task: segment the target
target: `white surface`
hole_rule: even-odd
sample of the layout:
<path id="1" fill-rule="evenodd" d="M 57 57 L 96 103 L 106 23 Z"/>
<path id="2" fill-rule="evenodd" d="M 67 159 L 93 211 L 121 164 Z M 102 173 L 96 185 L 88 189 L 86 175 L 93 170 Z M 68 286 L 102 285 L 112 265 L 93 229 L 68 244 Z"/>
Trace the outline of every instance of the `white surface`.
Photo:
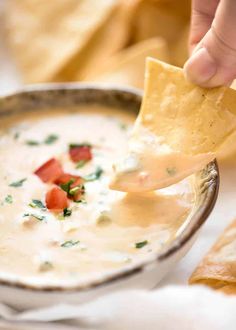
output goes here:
<path id="1" fill-rule="evenodd" d="M 169 286 L 162 289 L 150 292 L 146 291 L 130 291 L 122 292 L 101 298 L 88 304 L 80 306 L 74 306 L 60 305 L 55 307 L 22 313 L 18 313 L 0 305 L 0 314 L 6 321 L 0 321 L 0 327 L 5 330 L 10 329 L 25 330 L 29 329 L 48 330 L 61 329 L 66 330 L 83 329 L 96 330 L 100 329 L 105 330 L 129 330 L 133 329 L 138 330 L 235 330 L 236 318 L 236 297 L 227 297 L 224 295 L 199 286 L 195 286 L 190 288 L 181 286 Z"/>
<path id="2" fill-rule="evenodd" d="M 104 302 L 105 305 L 101 302 L 99 306 L 103 307 L 107 305 L 118 306 L 119 314 L 116 309 L 116 314 L 106 315 L 108 324 L 102 326 L 102 329 L 131 329 L 130 315 L 135 315 L 140 322 L 136 324 L 132 323 L 132 328 L 139 329 L 157 329 L 158 324 L 161 330 L 168 329 L 172 330 L 174 322 L 177 322 L 174 329 L 202 329 L 223 329 L 218 312 L 220 312 L 222 304 L 227 304 L 228 313 L 224 322 L 232 320 L 236 324 L 232 310 L 233 300 L 228 298 L 227 302 L 222 300 L 222 297 L 207 291 L 197 291 L 197 289 L 186 290 L 184 287 L 169 289 L 155 293 L 149 293 L 139 292 L 133 294 L 128 294 L 129 299 L 125 296 L 118 296 L 109 305 L 111 298 Z M 233 220 L 236 215 L 236 155 L 229 160 L 220 162 L 221 183 L 218 201 L 214 210 L 204 226 L 196 242 L 190 251 L 164 280 L 159 284 L 162 286 L 169 284 L 181 284 L 186 285 L 190 275 L 200 260 L 207 252 L 224 228 L 228 224 Z M 0 96 L 13 91 L 21 85 L 15 69 L 10 60 L 10 56 L 4 49 L 2 40 L 0 50 Z M 22 327 L 2 322 L 0 325 L 0 329 L 48 329 L 79 329 L 78 327 L 56 326 L 55 323 L 52 327 L 39 325 L 39 327 L 29 325 L 29 327 L 24 324 Z M 208 322 L 206 328 L 201 324 L 199 318 L 195 317 L 193 311 L 198 309 L 199 305 L 204 304 L 205 298 L 209 299 L 205 309 L 199 308 L 200 318 L 204 316 Z M 191 317 L 187 317 L 186 310 L 189 304 L 181 305 L 183 309 L 178 315 L 175 313 L 175 321 L 172 320 L 172 315 L 181 302 L 185 301 L 190 302 L 191 309 L 189 309 Z M 124 310 L 120 308 L 122 299 L 126 301 L 127 318 L 123 318 L 124 322 L 122 328 L 117 320 L 124 316 Z M 154 306 L 151 310 L 154 314 L 152 315 L 153 325 L 149 324 L 145 316 L 147 311 L 150 315 L 150 306 Z M 90 314 L 90 322 L 97 312 L 96 308 L 93 316 L 93 309 L 89 308 Z M 110 319 L 113 315 L 116 320 L 111 327 Z M 83 309 L 78 307 L 77 310 L 78 315 L 82 315 Z M 224 329 L 230 330 L 235 328 L 225 324 Z M 167 303 L 173 307 L 169 311 L 166 305 Z M 161 298 L 163 294 L 166 298 L 161 304 Z M 180 320 L 186 320 L 185 324 L 179 324 Z M 169 323 L 163 320 L 163 314 L 166 320 L 171 319 Z M 101 308 L 101 312 L 106 314 L 104 308 Z M 211 317 L 215 307 L 214 317 Z M 196 327 L 191 323 L 196 321 Z M 1 39 L 1 25 L 0 27 L 0 41 Z M 143 320 L 138 316 L 143 315 Z M 162 317 L 158 317 L 161 312 Z M 105 317 L 102 313 L 100 317 Z M 173 300 L 178 303 L 172 303 Z M 133 305 L 133 311 L 130 310 Z M 213 321 L 215 318 L 218 322 Z M 142 301 L 146 301 L 145 305 Z M 160 313 L 156 312 L 160 309 Z M 185 318 L 181 317 L 185 314 Z M 110 323 L 110 327 L 106 326 Z M 156 294 L 156 301 L 154 298 Z M 199 299 L 198 303 L 195 302 Z"/>

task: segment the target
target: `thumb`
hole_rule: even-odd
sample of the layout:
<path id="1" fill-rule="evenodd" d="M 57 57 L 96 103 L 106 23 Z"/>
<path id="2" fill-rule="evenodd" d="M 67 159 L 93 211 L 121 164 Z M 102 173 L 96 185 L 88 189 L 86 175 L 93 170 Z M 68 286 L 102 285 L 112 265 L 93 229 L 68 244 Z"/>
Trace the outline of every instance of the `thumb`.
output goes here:
<path id="1" fill-rule="evenodd" d="M 236 78 L 236 0 L 221 0 L 218 6 L 214 20 L 210 29 L 197 46 L 192 55 L 185 64 L 184 69 L 186 77 L 194 83 L 202 86 L 203 87 L 213 87 L 230 84 L 234 78 Z"/>

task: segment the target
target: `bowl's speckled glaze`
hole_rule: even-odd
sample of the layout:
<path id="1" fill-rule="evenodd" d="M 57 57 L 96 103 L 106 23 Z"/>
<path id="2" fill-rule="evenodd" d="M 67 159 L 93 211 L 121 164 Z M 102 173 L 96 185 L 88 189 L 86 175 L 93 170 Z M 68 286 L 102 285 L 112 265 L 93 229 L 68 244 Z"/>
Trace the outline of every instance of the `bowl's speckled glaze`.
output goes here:
<path id="1" fill-rule="evenodd" d="M 123 288 L 153 288 L 178 260 L 186 253 L 193 243 L 200 228 L 207 218 L 214 206 L 217 197 L 219 184 L 219 174 L 216 160 L 206 166 L 203 170 L 195 174 L 196 202 L 190 219 L 179 235 L 165 249 L 153 256 L 147 256 L 146 260 L 137 266 L 132 266 L 116 271 L 112 274 L 102 276 L 92 282 L 72 287 L 50 287 L 28 286 L 27 283 L 0 278 L 0 294 L 2 301 L 18 308 L 22 308 L 43 306 L 58 302 L 69 302 L 73 303 L 84 302 L 111 291 Z M 48 84 L 29 87 L 12 95 L 0 98 L 0 117 L 7 116 L 14 113 L 25 112 L 46 108 L 69 107 L 84 104 L 100 104 L 122 108 L 126 111 L 132 111 L 137 114 L 140 107 L 142 95 L 140 90 L 130 88 L 124 89 L 93 84 Z"/>

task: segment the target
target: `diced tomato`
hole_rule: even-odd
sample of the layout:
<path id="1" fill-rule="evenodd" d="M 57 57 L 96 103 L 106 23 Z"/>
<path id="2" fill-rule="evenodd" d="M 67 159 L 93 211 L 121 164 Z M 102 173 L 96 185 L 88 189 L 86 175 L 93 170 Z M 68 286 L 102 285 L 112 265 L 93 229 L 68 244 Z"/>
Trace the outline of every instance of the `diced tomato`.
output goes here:
<path id="1" fill-rule="evenodd" d="M 71 186 L 69 187 L 74 188 L 79 185 L 81 185 L 83 181 L 82 178 L 78 177 L 71 185 Z"/>
<path id="2" fill-rule="evenodd" d="M 59 185 L 62 184 L 64 184 L 70 181 L 71 180 L 75 180 L 73 184 L 76 182 L 79 182 L 76 185 L 80 184 L 82 179 L 80 178 L 82 177 L 66 173 L 63 173 L 62 175 L 55 180 L 55 183 Z M 71 185 L 72 187 L 72 184 Z"/>
<path id="3" fill-rule="evenodd" d="M 54 158 L 53 158 L 49 160 L 37 169 L 34 173 L 36 175 L 45 183 L 54 182 L 63 174 L 63 170 L 61 165 L 59 161 Z"/>
<path id="4" fill-rule="evenodd" d="M 71 148 L 70 148 L 69 152 L 71 160 L 74 162 L 84 161 L 88 161 L 92 159 L 92 155 L 91 148 L 90 146 L 76 146 Z"/>
<path id="5" fill-rule="evenodd" d="M 52 189 L 47 192 L 46 197 L 46 205 L 48 209 L 54 212 L 58 212 L 58 213 L 62 211 L 66 208 L 68 207 L 69 201 L 68 201 L 66 192 L 61 189 L 62 188 L 57 187 L 53 187 Z"/>

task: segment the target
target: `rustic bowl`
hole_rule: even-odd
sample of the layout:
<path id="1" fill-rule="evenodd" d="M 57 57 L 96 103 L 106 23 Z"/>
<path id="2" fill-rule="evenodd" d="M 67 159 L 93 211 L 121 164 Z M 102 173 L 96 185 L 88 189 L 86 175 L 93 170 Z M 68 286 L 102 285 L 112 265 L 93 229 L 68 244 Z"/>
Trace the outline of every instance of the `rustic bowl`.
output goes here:
<path id="1" fill-rule="evenodd" d="M 66 303 L 79 303 L 88 301 L 105 294 L 117 290 L 128 288 L 153 288 L 163 277 L 186 253 L 192 245 L 202 225 L 206 220 L 213 208 L 217 198 L 219 183 L 219 174 L 216 161 L 213 161 L 202 170 L 194 175 L 194 184 L 196 192 L 196 202 L 189 218 L 185 225 L 179 232 L 176 238 L 164 249 L 160 252 L 153 255 L 148 255 L 145 260 L 134 265 L 127 266 L 123 269 L 116 270 L 109 274 L 105 274 L 94 280 L 86 283 L 76 285 L 72 287 L 68 286 L 53 287 L 49 286 L 30 285 L 25 282 L 10 278 L 2 278 L 0 275 L 0 293 L 1 301 L 19 309 L 30 308 L 44 306 L 61 302 Z M 138 113 L 140 106 L 142 95 L 139 90 L 131 88 L 120 88 L 103 86 L 96 84 L 50 84 L 28 87 L 12 95 L 0 98 L 0 117 L 7 116 L 14 113 L 25 112 L 31 111 L 32 109 L 40 111 L 43 107 L 66 107 L 84 104 L 101 104 L 108 105 L 112 107 L 121 107 L 126 111 L 131 111 Z"/>

